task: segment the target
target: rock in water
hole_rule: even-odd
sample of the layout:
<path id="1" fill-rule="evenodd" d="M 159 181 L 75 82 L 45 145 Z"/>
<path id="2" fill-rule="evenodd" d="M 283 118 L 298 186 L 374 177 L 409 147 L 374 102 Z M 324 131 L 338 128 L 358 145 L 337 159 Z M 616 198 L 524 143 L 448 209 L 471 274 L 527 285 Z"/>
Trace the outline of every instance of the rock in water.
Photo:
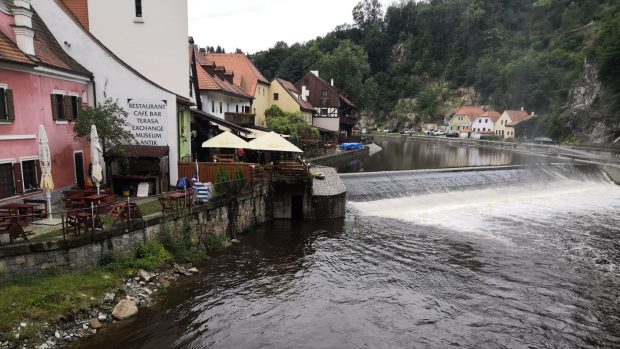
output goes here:
<path id="1" fill-rule="evenodd" d="M 163 279 L 163 278 L 159 280 L 162 287 L 166 288 L 170 286 L 171 282 L 167 279 Z"/>
<path id="2" fill-rule="evenodd" d="M 104 326 L 103 325 L 98 319 L 92 319 L 89 324 L 91 328 L 96 329 L 100 329 Z"/>
<path id="3" fill-rule="evenodd" d="M 139 273 L 140 277 L 144 282 L 148 282 L 152 280 L 155 276 L 155 275 L 147 271 L 140 269 L 138 273 Z"/>
<path id="4" fill-rule="evenodd" d="M 188 268 L 188 272 L 195 274 L 199 273 L 198 269 L 194 267 L 193 267 L 189 269 Z"/>
<path id="5" fill-rule="evenodd" d="M 138 310 L 135 302 L 130 300 L 125 299 L 120 301 L 114 308 L 112 314 L 113 317 L 118 320 L 124 320 L 128 318 L 137 314 Z"/>

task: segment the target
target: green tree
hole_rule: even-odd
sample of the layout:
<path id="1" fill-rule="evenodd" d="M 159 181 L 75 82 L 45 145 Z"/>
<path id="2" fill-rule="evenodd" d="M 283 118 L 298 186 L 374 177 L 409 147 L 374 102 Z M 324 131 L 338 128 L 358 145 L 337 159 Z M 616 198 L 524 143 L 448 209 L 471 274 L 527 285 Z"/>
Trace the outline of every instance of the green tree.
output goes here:
<path id="1" fill-rule="evenodd" d="M 361 98 L 363 90 L 363 86 L 370 72 L 367 54 L 361 46 L 355 44 L 348 40 L 344 40 L 340 44 L 332 53 L 324 56 L 318 64 L 321 75 L 329 79 L 334 79 L 335 86 L 341 90 L 346 92 L 355 103 L 363 102 Z"/>
<path id="2" fill-rule="evenodd" d="M 118 101 L 108 97 L 102 104 L 100 103 L 95 107 L 88 107 L 80 112 L 79 117 L 75 120 L 74 127 L 74 134 L 76 138 L 83 139 L 90 139 L 91 126 L 95 124 L 102 146 L 104 155 L 110 150 L 115 152 L 122 153 L 121 145 L 131 143 L 134 139 L 133 135 L 128 130 L 129 125 L 127 122 L 128 113 L 118 104 Z"/>
<path id="3" fill-rule="evenodd" d="M 362 0 L 355 5 L 352 12 L 353 18 L 356 24 L 362 29 L 366 29 L 374 25 L 383 25 L 383 11 L 381 3 L 377 0 Z"/>
<path id="4" fill-rule="evenodd" d="M 277 133 L 290 135 L 291 139 L 297 142 L 300 142 L 302 138 L 318 136 L 318 130 L 305 122 L 302 114 L 299 112 L 292 113 L 284 111 L 276 105 L 272 105 L 265 113 L 267 120 L 267 127 Z"/>

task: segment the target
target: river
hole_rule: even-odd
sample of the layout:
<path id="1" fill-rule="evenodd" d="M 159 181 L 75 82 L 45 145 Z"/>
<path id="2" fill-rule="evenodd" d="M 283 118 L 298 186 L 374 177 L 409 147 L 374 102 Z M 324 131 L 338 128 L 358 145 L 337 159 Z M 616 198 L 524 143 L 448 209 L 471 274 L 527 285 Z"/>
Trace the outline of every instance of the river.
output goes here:
<path id="1" fill-rule="evenodd" d="M 546 164 L 520 168 L 458 173 L 410 172 L 344 175 L 344 182 L 355 188 L 345 219 L 315 222 L 276 221 L 241 236 L 241 242 L 213 255 L 200 274 L 171 287 L 165 300 L 150 309 L 142 309 L 134 320 L 115 324 L 88 340 L 75 344 L 75 348 L 441 348 L 605 348 L 620 347 L 620 187 L 613 185 L 597 168 Z M 348 172 L 534 163 L 541 159 L 513 155 L 506 151 L 453 146 L 433 143 L 383 140 L 386 151 L 363 161 L 342 166 Z"/>

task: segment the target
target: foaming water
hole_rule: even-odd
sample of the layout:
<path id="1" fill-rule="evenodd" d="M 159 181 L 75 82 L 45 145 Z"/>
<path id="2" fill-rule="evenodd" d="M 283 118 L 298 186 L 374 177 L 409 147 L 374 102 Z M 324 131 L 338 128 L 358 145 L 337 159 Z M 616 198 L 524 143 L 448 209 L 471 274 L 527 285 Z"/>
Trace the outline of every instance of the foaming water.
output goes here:
<path id="1" fill-rule="evenodd" d="M 500 188 L 460 191 L 363 202 L 350 202 L 349 206 L 354 208 L 364 215 L 391 218 L 414 222 L 418 224 L 438 226 L 465 232 L 480 232 L 500 237 L 505 229 L 511 229 L 521 222 L 537 222 L 541 224 L 555 224 L 578 215 L 589 215 L 601 212 L 620 212 L 620 187 L 607 183 L 562 180 L 545 185 L 535 184 L 527 186 L 511 186 Z"/>

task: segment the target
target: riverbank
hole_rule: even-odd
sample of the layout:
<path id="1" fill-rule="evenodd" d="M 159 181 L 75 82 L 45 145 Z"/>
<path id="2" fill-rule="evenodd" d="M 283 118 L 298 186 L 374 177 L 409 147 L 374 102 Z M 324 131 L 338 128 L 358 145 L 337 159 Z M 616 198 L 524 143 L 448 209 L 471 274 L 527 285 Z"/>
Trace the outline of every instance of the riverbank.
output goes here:
<path id="1" fill-rule="evenodd" d="M 154 241 L 139 245 L 131 255 L 108 254 L 99 266 L 81 272 L 69 273 L 51 271 L 44 274 L 24 276 L 13 280 L 0 287 L 0 349 L 27 348 L 49 348 L 62 347 L 73 341 L 91 336 L 112 323 L 124 320 L 136 314 L 140 308 L 149 307 L 156 303 L 160 296 L 165 296 L 166 289 L 180 278 L 191 276 L 198 273 L 198 269 L 193 265 L 203 266 L 208 259 L 209 252 L 227 247 L 238 240 L 231 240 L 225 235 L 213 238 L 202 250 L 182 244 L 164 246 L 161 242 Z"/>

